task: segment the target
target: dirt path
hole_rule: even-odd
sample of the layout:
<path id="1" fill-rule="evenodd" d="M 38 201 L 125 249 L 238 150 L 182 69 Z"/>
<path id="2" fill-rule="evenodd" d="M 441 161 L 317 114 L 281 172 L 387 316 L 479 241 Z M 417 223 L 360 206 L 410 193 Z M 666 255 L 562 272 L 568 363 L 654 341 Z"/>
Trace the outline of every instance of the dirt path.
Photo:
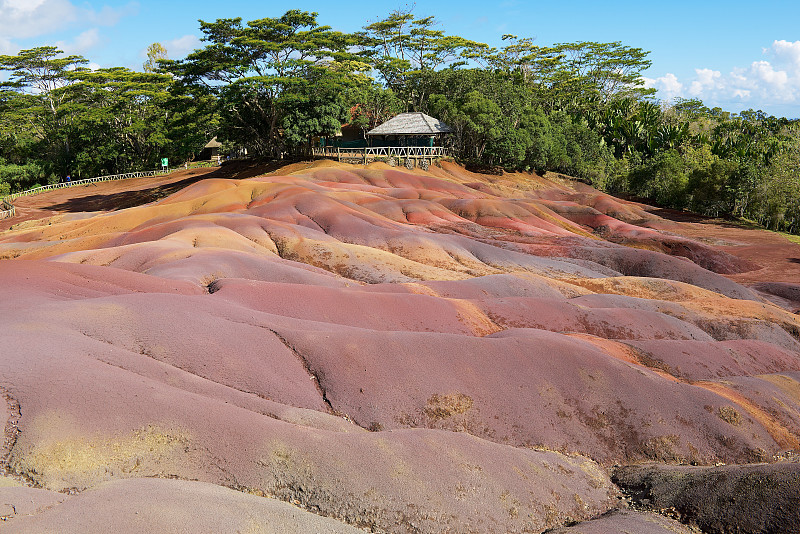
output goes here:
<path id="1" fill-rule="evenodd" d="M 676 228 L 671 231 L 709 244 L 736 256 L 761 265 L 762 269 L 728 276 L 739 283 L 750 284 L 761 282 L 777 282 L 800 283 L 800 244 L 794 243 L 781 234 L 756 227 L 748 227 L 737 223 L 668 210 L 651 210 L 654 214 L 677 223 Z"/>
<path id="2" fill-rule="evenodd" d="M 162 198 L 197 181 L 209 177 L 216 169 L 212 167 L 178 171 L 165 175 L 95 183 L 55 190 L 28 197 L 21 197 L 14 201 L 17 212 L 17 217 L 0 221 L 0 232 L 24 221 L 39 219 L 65 213 L 104 211 L 112 211 L 143 204 Z"/>
<path id="3" fill-rule="evenodd" d="M 65 213 L 72 213 L 106 211 L 114 211 L 144 204 L 158 200 L 176 192 L 200 180 L 210 178 L 228 178 L 243 179 L 273 171 L 283 166 L 278 164 L 254 164 L 247 162 L 232 162 L 221 167 L 209 167 L 175 171 L 167 175 L 102 182 L 55 190 L 29 197 L 22 197 L 14 201 L 18 215 L 12 219 L 0 220 L 0 232 L 27 220 L 35 220 Z"/>
<path id="4" fill-rule="evenodd" d="M 676 223 L 670 231 L 708 244 L 738 257 L 761 265 L 760 269 L 726 276 L 740 284 L 752 287 L 774 302 L 794 312 L 800 311 L 800 244 L 792 242 L 783 235 L 756 227 L 749 227 L 733 222 L 664 209 L 652 209 L 652 213 Z"/>

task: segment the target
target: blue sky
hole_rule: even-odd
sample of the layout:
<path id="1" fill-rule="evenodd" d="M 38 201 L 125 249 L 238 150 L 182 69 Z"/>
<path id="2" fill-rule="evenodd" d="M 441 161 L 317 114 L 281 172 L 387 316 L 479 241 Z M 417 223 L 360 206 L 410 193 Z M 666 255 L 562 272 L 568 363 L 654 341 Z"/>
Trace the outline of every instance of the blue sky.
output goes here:
<path id="1" fill-rule="evenodd" d="M 658 90 L 658 96 L 666 101 L 679 96 L 701 98 L 706 104 L 734 111 L 751 108 L 793 118 L 800 117 L 800 1 L 743 1 L 711 2 L 678 0 L 670 2 L 527 1 L 521 0 L 442 0 L 435 2 L 417 2 L 413 12 L 419 16 L 435 15 L 445 32 L 498 46 L 502 34 L 511 33 L 523 37 L 535 37 L 538 45 L 577 41 L 621 41 L 625 44 L 651 51 L 652 67 L 644 73 L 648 84 Z M 291 8 L 319 12 L 318 21 L 342 31 L 353 31 L 409 3 L 383 0 L 341 2 L 302 0 L 288 3 L 229 0 L 213 1 L 123 0 L 0 0 L 0 53 L 14 53 L 23 48 L 47 44 L 56 45 L 70 53 L 81 54 L 97 66 L 126 66 L 140 70 L 146 46 L 157 41 L 165 45 L 172 59 L 180 57 L 201 44 L 197 21 L 241 16 L 245 20 L 279 15 Z"/>

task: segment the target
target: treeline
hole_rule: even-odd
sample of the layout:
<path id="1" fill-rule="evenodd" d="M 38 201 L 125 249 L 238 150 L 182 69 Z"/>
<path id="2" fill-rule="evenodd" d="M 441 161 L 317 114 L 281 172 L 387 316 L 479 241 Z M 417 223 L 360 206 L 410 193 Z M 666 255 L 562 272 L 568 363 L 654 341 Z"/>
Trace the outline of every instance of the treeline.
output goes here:
<path id="1" fill-rule="evenodd" d="M 318 24 L 316 14 L 292 10 L 282 16 L 243 23 L 240 17 L 199 23 L 205 45 L 180 61 L 168 61 L 161 46 L 151 46 L 145 74 L 120 68 L 89 71 L 80 56 L 62 57 L 50 46 L 0 58 L 0 68 L 12 73 L 0 96 L 0 181 L 14 188 L 67 175 L 92 175 L 155 167 L 160 157 L 187 160 L 214 134 L 230 147 L 246 148 L 250 155 L 275 158 L 305 155 L 314 138 L 335 135 L 343 124 L 354 124 L 365 132 L 401 111 L 422 111 L 442 119 L 456 130 L 450 141 L 457 159 L 471 165 L 519 170 L 554 171 L 581 178 L 604 190 L 646 197 L 661 205 L 706 213 L 749 218 L 770 227 L 796 232 L 800 229 L 800 124 L 753 110 L 734 115 L 692 99 L 660 104 L 643 85 L 642 72 L 651 65 L 646 51 L 619 43 L 578 42 L 538 47 L 532 39 L 505 35 L 499 48 L 447 34 L 433 17 L 418 18 L 412 12 L 398 11 L 349 35 Z"/>
<path id="2" fill-rule="evenodd" d="M 74 179 L 156 168 L 161 157 L 171 157 L 175 161 L 182 161 L 203 146 L 216 127 L 216 102 L 212 99 L 197 99 L 175 93 L 175 77 L 165 73 L 137 72 L 124 68 L 91 70 L 85 67 L 89 60 L 79 56 L 65 56 L 54 47 L 47 46 L 23 51 L 14 56 L 0 56 L 0 70 L 6 70 L 10 80 L 0 85 L 0 195 L 62 180 L 68 175 Z"/>

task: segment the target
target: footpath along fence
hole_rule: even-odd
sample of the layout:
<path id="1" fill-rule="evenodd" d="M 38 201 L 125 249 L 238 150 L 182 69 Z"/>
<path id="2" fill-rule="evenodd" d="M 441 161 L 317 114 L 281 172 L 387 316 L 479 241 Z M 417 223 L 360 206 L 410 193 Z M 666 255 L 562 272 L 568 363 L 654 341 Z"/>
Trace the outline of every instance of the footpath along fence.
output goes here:
<path id="1" fill-rule="evenodd" d="M 131 178 L 148 177 L 152 177 L 172 172 L 168 169 L 166 170 L 143 171 L 128 173 L 111 175 L 46 185 L 30 189 L 25 191 L 14 193 L 5 197 L 0 201 L 0 205 L 3 209 L 0 212 L 0 220 L 15 217 L 16 211 L 13 202 L 16 199 L 25 196 L 30 196 L 56 189 L 79 186 L 99 182 L 118 180 Z"/>

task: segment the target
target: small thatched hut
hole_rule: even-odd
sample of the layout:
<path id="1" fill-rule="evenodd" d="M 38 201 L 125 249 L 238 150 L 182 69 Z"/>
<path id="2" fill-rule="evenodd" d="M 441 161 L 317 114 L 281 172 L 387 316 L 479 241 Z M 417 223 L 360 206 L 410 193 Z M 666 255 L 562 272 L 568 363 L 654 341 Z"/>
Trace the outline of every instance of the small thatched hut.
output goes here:
<path id="1" fill-rule="evenodd" d="M 439 120 L 420 112 L 411 112 L 398 115 L 366 133 L 369 143 L 366 147 L 355 141 L 345 141 L 337 140 L 335 146 L 326 146 L 325 140 L 321 140 L 321 146 L 312 148 L 312 157 L 335 158 L 341 161 L 355 162 L 367 164 L 372 161 L 386 161 L 391 167 L 401 163 L 411 170 L 416 166 L 426 170 L 430 164 L 446 156 L 448 151 L 441 139 L 444 135 L 454 132 L 451 127 Z"/>
<path id="2" fill-rule="evenodd" d="M 200 160 L 209 160 L 213 159 L 218 160 L 220 156 L 220 149 L 223 145 L 218 141 L 216 135 L 202 149 L 198 158 Z"/>
<path id="3" fill-rule="evenodd" d="M 373 146 L 379 145 L 384 146 L 434 146 L 435 140 L 445 134 L 452 133 L 454 129 L 437 119 L 421 112 L 409 112 L 400 114 L 371 130 L 366 134 L 371 141 Z"/>

